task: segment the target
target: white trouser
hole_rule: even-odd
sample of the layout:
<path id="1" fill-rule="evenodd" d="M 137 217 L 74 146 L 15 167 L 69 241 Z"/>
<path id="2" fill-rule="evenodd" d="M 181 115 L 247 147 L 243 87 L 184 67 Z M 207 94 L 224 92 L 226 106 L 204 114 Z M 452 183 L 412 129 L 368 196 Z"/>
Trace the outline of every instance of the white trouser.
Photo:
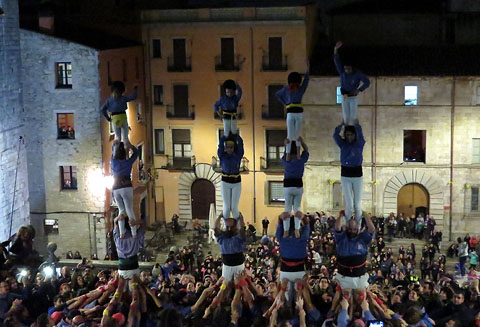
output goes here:
<path id="1" fill-rule="evenodd" d="M 286 145 L 286 153 L 290 153 L 291 149 L 291 145 L 295 140 L 297 148 L 301 146 L 301 142 L 298 139 L 301 130 L 303 117 L 303 113 L 287 113 L 286 124 L 287 122 L 287 137 L 290 141 L 291 142 Z M 298 156 L 301 153 L 297 153 Z"/>
<path id="2" fill-rule="evenodd" d="M 343 96 L 342 103 L 342 109 L 344 121 L 346 125 L 354 125 L 355 121 L 357 118 L 357 112 L 358 100 L 357 96 Z"/>
<path id="3" fill-rule="evenodd" d="M 289 217 L 291 218 L 285 218 L 283 221 L 283 225 L 284 231 L 289 231 L 291 220 L 293 218 Z M 301 220 L 300 218 L 295 216 L 294 218 L 294 222 L 295 230 L 299 230 L 300 228 L 300 224 Z"/>
<path id="4" fill-rule="evenodd" d="M 133 187 L 125 187 L 127 188 L 122 188 L 114 190 L 113 194 L 116 203 L 119 209 L 119 214 L 126 214 L 128 217 L 130 222 L 135 222 L 136 218 L 133 207 Z M 119 220 L 118 223 L 119 227 L 120 235 L 125 235 L 125 220 Z M 137 228 L 130 223 L 132 236 L 135 236 Z"/>
<path id="5" fill-rule="evenodd" d="M 128 123 L 124 123 L 120 128 L 118 128 L 113 123 L 113 127 L 115 135 L 115 139 L 119 141 L 123 141 L 125 143 L 129 143 L 129 139 L 128 136 L 129 132 L 129 128 Z"/>
<path id="6" fill-rule="evenodd" d="M 223 213 L 224 219 L 232 218 L 237 219 L 239 216 L 239 201 L 241 193 L 241 182 L 237 183 L 230 183 L 222 181 L 221 184 L 221 189 L 223 201 Z M 230 217 L 230 212 L 232 213 L 232 217 Z"/>
<path id="7" fill-rule="evenodd" d="M 334 280 L 336 280 L 342 289 L 342 290 L 347 289 L 364 289 L 368 287 L 369 285 L 368 281 L 369 277 L 367 273 L 359 277 L 352 277 L 344 276 L 338 273 L 336 273 L 333 277 Z"/>
<path id="8" fill-rule="evenodd" d="M 362 216 L 362 212 L 361 205 L 363 190 L 363 177 L 347 177 L 341 176 L 341 182 L 342 190 L 346 207 L 345 211 L 346 219 L 348 220 L 352 217 L 353 209 L 355 209 L 355 218 L 361 227 Z"/>
<path id="9" fill-rule="evenodd" d="M 303 192 L 303 187 L 284 187 L 285 207 L 285 212 L 286 212 L 290 213 L 293 208 L 293 214 L 295 214 L 300 211 L 301 211 L 301 203 Z"/>
<path id="10" fill-rule="evenodd" d="M 225 137 L 228 137 L 230 133 L 235 134 L 237 134 L 238 131 L 237 126 L 237 119 L 221 119 L 223 120 L 224 132 Z"/>
<path id="11" fill-rule="evenodd" d="M 224 264 L 222 266 L 222 277 L 223 277 L 225 281 L 231 281 L 235 279 L 245 268 L 245 265 L 243 264 L 236 266 L 228 266 Z"/>

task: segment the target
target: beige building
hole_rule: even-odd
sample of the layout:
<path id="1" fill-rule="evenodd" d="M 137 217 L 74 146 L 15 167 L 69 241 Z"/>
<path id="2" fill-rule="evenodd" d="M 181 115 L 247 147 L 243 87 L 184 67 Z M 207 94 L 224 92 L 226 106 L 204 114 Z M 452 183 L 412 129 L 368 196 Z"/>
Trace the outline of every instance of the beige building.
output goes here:
<path id="1" fill-rule="evenodd" d="M 247 220 L 255 224 L 259 229 L 261 220 L 266 215 L 273 223 L 270 230 L 276 226 L 275 218 L 283 209 L 283 174 L 279 160 L 283 152 L 283 140 L 286 135 L 286 125 L 283 109 L 274 96 L 275 91 L 286 84 L 287 75 L 291 71 L 306 72 L 305 58 L 307 51 L 307 26 L 313 22 L 313 15 L 308 7 L 275 7 L 271 8 L 239 8 L 171 10 L 151 10 L 142 12 L 143 43 L 147 45 L 146 66 L 153 120 L 152 133 L 154 141 L 154 161 L 157 177 L 155 181 L 156 215 L 158 220 L 169 220 L 174 213 L 178 213 L 181 219 L 189 220 L 194 217 L 208 218 L 210 203 L 215 203 L 217 213 L 221 211 L 220 177 L 216 169 L 216 155 L 219 137 L 223 127 L 221 120 L 214 118 L 213 105 L 220 96 L 222 83 L 227 79 L 237 80 L 244 90 L 239 109 L 241 116 L 238 122 L 238 127 L 245 144 L 245 156 L 242 166 L 242 192 L 240 210 Z"/>
<path id="2" fill-rule="evenodd" d="M 359 97 L 359 118 L 366 142 L 364 150 L 364 169 L 363 210 L 378 215 L 401 212 L 409 215 L 425 211 L 434 216 L 439 227 L 443 229 L 445 236 L 451 230 L 452 236 L 463 235 L 468 232 L 475 233 L 480 225 L 480 214 L 478 206 L 478 197 L 480 178 L 480 132 L 477 111 L 480 104 L 480 79 L 472 77 L 428 77 L 406 76 L 402 77 L 371 77 L 371 86 Z M 343 206 L 340 179 L 339 151 L 332 137 L 334 129 L 342 119 L 341 106 L 337 97 L 338 77 L 317 77 L 312 79 L 304 100 L 306 110 L 304 130 L 308 143 L 312 144 L 310 160 L 304 176 L 305 185 L 304 206 L 306 210 L 327 210 L 336 214 Z"/>

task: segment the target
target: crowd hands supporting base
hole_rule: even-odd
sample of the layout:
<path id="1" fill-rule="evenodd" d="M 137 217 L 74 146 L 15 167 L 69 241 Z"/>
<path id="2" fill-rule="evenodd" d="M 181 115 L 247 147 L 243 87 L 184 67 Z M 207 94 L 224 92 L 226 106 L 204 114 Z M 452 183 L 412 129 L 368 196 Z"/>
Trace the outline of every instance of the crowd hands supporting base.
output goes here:
<path id="1" fill-rule="evenodd" d="M 32 258 L 32 233 L 22 228 L 14 238 L 4 244 L 4 258 L 1 269 L 0 296 L 0 320 L 3 326 L 11 327 L 24 326 L 44 327 L 135 326 L 361 326 L 372 324 L 394 326 L 446 326 L 453 327 L 480 326 L 479 280 L 473 275 L 462 284 L 452 273 L 445 270 L 422 272 L 421 279 L 417 273 L 423 267 L 415 259 L 415 249 L 399 250 L 398 256 L 383 242 L 379 219 L 364 219 L 361 229 L 355 220 L 350 220 L 343 226 L 343 218 L 328 217 L 321 212 L 312 216 L 302 215 L 300 237 L 296 236 L 293 218 L 287 234 L 280 219 L 275 237 L 264 235 L 259 243 L 249 244 L 244 243 L 246 228 L 241 213 L 236 224 L 221 225 L 222 217 L 217 220 L 216 236 L 222 249 L 222 253 L 237 250 L 225 240 L 238 240 L 242 251 L 241 269 L 236 270 L 234 266 L 225 266 L 226 261 L 239 259 L 228 255 L 213 257 L 210 252 L 205 256 L 196 248 L 170 252 L 163 264 L 156 264 L 152 271 L 142 270 L 124 279 L 121 269 L 97 271 L 89 260 L 84 260 L 74 269 L 62 267 L 58 276 L 55 272 L 48 274 L 27 262 L 12 263 L 7 247 L 9 242 L 13 242 L 10 248 L 28 258 Z M 350 273 L 358 269 L 361 274 L 364 270 L 369 281 L 365 285 L 355 284 L 349 288 L 341 286 Z M 364 246 L 370 253 L 365 264 L 354 265 L 344 259 Z M 139 224 L 137 237 L 133 238 L 127 221 L 125 235 L 116 239 L 122 242 L 141 242 L 143 233 Z M 359 282 L 363 276 L 354 277 L 350 282 Z"/>

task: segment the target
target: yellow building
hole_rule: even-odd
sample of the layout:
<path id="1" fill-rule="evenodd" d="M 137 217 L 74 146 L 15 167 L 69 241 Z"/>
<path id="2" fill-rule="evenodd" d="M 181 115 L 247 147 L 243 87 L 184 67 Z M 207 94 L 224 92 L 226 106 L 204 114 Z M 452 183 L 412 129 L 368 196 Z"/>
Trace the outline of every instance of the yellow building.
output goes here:
<path id="1" fill-rule="evenodd" d="M 296 7 L 244 8 L 214 8 L 171 10 L 148 10 L 142 12 L 142 35 L 146 50 L 146 83 L 152 110 L 152 133 L 154 150 L 156 213 L 156 220 L 170 220 L 173 213 L 178 213 L 181 219 L 208 218 L 210 203 L 215 203 L 217 213 L 221 212 L 220 176 L 215 170 L 215 158 L 220 134 L 223 130 L 222 120 L 214 118 L 213 105 L 220 96 L 221 86 L 226 79 L 236 80 L 244 90 L 238 111 L 242 114 L 237 125 L 245 144 L 245 156 L 242 166 L 242 193 L 239 207 L 246 220 L 252 222 L 258 229 L 265 215 L 271 220 L 270 231 L 276 227 L 276 218 L 283 208 L 283 172 L 280 161 L 283 151 L 283 140 L 286 135 L 286 125 L 283 109 L 274 96 L 275 92 L 286 83 L 288 73 L 292 71 L 305 72 L 307 47 L 307 26 L 313 22 L 313 8 L 303 6 Z"/>

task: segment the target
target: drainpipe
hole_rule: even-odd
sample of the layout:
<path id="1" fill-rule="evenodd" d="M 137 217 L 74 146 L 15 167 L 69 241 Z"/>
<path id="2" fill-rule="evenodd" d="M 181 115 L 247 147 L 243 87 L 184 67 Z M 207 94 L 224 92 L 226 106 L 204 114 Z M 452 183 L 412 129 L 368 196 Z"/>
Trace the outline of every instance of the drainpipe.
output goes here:
<path id="1" fill-rule="evenodd" d="M 250 52 L 251 62 L 251 97 L 252 101 L 251 105 L 252 111 L 251 109 L 252 115 L 252 136 L 253 144 L 252 148 L 253 154 L 253 158 L 252 162 L 253 168 L 253 223 L 256 223 L 256 214 L 257 210 L 256 205 L 256 153 L 255 124 L 255 88 L 254 81 L 255 83 L 254 76 L 255 71 L 254 68 L 254 42 L 253 38 L 254 36 L 252 27 L 250 27 L 250 34 L 251 48 Z"/>
<path id="2" fill-rule="evenodd" d="M 376 152 L 377 146 L 376 148 L 377 142 L 376 138 L 377 120 L 377 111 L 378 99 L 377 86 L 378 82 L 378 78 L 376 75 L 375 80 L 375 90 L 374 115 L 372 133 L 372 143 L 373 148 L 372 159 L 373 164 L 372 169 L 372 179 L 373 183 L 372 188 L 372 214 L 376 216 L 376 197 L 377 199 L 376 192 L 376 182 L 377 178 L 376 173 Z"/>
<path id="3" fill-rule="evenodd" d="M 457 78 L 453 77 L 452 86 L 451 99 L 452 97 L 451 122 L 451 136 L 450 171 L 450 186 L 449 221 L 449 241 L 452 241 L 452 229 L 453 207 L 452 209 L 453 203 L 453 190 L 454 156 L 454 125 L 455 109 L 456 87 L 456 79 Z"/>

